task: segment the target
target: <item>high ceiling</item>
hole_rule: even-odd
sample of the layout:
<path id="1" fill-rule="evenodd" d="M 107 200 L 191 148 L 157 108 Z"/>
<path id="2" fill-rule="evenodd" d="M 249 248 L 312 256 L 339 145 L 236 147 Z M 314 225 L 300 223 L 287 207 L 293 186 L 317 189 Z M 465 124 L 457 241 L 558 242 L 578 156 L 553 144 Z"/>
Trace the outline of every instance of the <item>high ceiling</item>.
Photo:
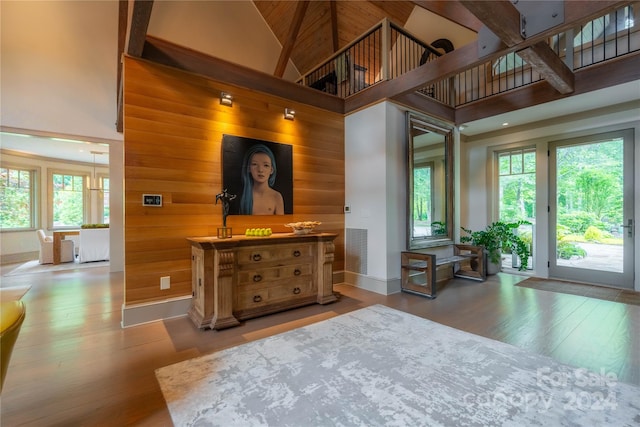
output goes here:
<path id="1" fill-rule="evenodd" d="M 269 1 L 255 0 L 255 5 L 283 47 L 283 52 L 290 48 L 290 58 L 300 72 L 304 73 L 364 34 L 375 25 L 385 18 L 404 27 L 416 6 L 422 8 L 476 32 L 481 28 L 481 23 L 457 1 L 335 1 Z"/>
<path id="2" fill-rule="evenodd" d="M 310 1 L 272 1 L 254 0 L 253 4 L 282 46 L 279 63 L 291 61 L 300 73 L 305 73 L 362 35 L 382 20 L 386 18 L 406 28 L 409 20 L 411 25 L 411 32 L 416 33 L 422 28 L 433 26 L 433 21 L 415 21 L 415 15 L 437 17 L 445 23 L 447 30 L 476 34 L 483 25 L 501 27 L 503 43 L 523 48 L 532 47 L 530 42 L 519 43 L 514 33 L 518 19 L 508 19 L 502 8 L 513 6 L 510 0 L 482 1 L 371 1 L 355 0 L 333 1 L 324 0 Z M 514 126 L 594 109 L 617 103 L 638 100 L 637 81 L 631 82 L 618 82 L 616 87 L 598 91 L 593 88 L 577 96 L 566 96 L 552 104 L 548 102 L 541 107 L 511 109 L 511 113 L 495 114 L 483 120 L 465 121 L 458 123 L 470 125 L 462 132 L 466 135 L 477 135 L 498 130 L 505 121 Z M 134 56 L 141 56 L 152 9 L 172 3 L 177 6 L 192 2 L 165 2 L 161 0 L 154 1 L 132 1 L 134 13 L 128 24 L 132 32 L 133 46 L 123 46 L 127 27 L 119 28 L 122 39 L 122 49 L 134 50 Z M 594 2 L 579 2 L 563 2 L 574 11 L 565 20 L 580 19 L 618 7 L 623 1 L 602 1 Z M 423 83 L 423 78 L 432 78 L 433 73 L 423 71 L 401 82 L 397 81 L 376 92 L 375 96 L 391 99 L 401 92 L 408 93 L 416 82 Z M 440 69 L 455 72 L 457 64 L 467 64 L 464 49 L 457 43 L 456 51 L 442 58 Z M 3 148 L 23 149 L 25 139 L 17 136 L 14 140 L 5 134 L 2 138 Z M 164 18 L 177 25 L 183 15 L 169 12 Z M 84 157 L 73 158 L 79 161 L 93 161 L 85 152 Z M 135 8 L 146 9 L 147 16 L 141 19 L 144 13 L 135 13 Z M 422 40 L 432 43 L 431 37 Z M 446 32 L 438 29 L 438 34 Z M 83 146 L 75 144 L 76 149 Z M 562 77 L 561 69 L 557 74 Z"/>

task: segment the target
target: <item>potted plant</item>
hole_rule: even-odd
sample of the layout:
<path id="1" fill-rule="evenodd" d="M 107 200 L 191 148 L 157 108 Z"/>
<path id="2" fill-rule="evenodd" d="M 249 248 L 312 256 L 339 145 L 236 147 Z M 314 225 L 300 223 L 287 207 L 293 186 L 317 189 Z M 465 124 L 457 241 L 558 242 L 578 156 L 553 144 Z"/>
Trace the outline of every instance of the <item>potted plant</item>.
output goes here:
<path id="1" fill-rule="evenodd" d="M 489 225 L 483 230 L 475 231 L 462 227 L 460 228 L 468 235 L 460 237 L 461 243 L 468 243 L 478 246 L 484 246 L 487 254 L 489 264 L 493 264 L 497 267 L 487 269 L 488 274 L 494 274 L 500 271 L 501 259 L 502 250 L 509 249 L 517 254 L 521 261 L 519 270 L 526 270 L 528 265 L 528 259 L 530 255 L 529 245 L 520 237 L 513 232 L 521 225 L 530 223 L 526 221 L 519 221 L 509 223 L 498 221 Z"/>

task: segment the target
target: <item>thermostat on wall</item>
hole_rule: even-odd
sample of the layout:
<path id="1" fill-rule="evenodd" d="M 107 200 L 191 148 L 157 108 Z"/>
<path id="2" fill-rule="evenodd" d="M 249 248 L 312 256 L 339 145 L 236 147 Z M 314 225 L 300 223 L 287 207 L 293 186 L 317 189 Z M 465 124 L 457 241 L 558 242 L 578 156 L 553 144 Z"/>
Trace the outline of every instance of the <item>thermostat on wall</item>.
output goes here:
<path id="1" fill-rule="evenodd" d="M 143 194 L 143 197 L 142 202 L 143 206 L 150 206 L 161 207 L 162 205 L 162 195 L 154 194 Z"/>

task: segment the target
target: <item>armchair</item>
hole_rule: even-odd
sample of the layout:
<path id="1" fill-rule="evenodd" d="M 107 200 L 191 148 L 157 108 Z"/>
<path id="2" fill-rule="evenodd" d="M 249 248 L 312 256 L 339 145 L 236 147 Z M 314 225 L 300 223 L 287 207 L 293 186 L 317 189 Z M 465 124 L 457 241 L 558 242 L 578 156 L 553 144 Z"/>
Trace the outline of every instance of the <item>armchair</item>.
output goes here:
<path id="1" fill-rule="evenodd" d="M 0 392 L 2 390 L 9 366 L 9 360 L 20 331 L 26 312 L 23 301 L 2 301 L 0 308 L 0 348 L 2 352 L 0 359 L 2 361 L 0 369 Z"/>
<path id="2" fill-rule="evenodd" d="M 53 238 L 50 236 L 46 236 L 45 231 L 41 229 L 36 231 L 40 243 L 39 260 L 40 264 L 53 264 Z M 71 240 L 62 240 L 61 245 L 61 262 L 74 262 L 74 242 Z"/>
<path id="3" fill-rule="evenodd" d="M 10 360 L 15 343 L 17 339 L 26 314 L 25 304 L 18 299 L 17 301 L 2 301 L 0 307 L 0 343 L 1 355 L 0 359 L 1 363 L 0 370 L 0 392 L 1 392 L 6 376 Z"/>

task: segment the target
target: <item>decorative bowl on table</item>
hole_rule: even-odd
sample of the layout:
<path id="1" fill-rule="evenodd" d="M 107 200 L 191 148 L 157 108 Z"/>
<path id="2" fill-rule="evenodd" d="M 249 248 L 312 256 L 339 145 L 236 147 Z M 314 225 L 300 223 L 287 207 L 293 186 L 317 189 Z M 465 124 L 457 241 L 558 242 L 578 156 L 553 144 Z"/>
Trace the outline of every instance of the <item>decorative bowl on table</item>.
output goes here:
<path id="1" fill-rule="evenodd" d="M 299 222 L 284 224 L 286 226 L 292 228 L 294 234 L 308 234 L 313 232 L 316 226 L 320 225 L 322 222 L 314 221 L 302 221 Z"/>

